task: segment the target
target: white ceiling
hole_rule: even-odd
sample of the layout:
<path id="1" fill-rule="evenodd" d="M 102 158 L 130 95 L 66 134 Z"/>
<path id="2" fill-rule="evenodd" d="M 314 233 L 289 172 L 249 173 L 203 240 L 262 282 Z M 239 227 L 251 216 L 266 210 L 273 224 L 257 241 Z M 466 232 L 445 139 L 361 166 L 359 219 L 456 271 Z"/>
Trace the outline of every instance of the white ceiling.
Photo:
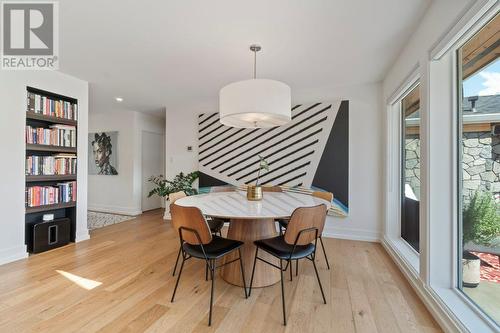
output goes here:
<path id="1" fill-rule="evenodd" d="M 429 4 L 430 0 L 213 0 L 180 0 L 176 1 L 132 0 L 61 0 L 60 5 L 60 71 L 91 82 L 91 112 L 104 112 L 117 107 L 114 97 L 121 96 L 125 100 L 120 107 L 133 110 L 157 113 L 164 105 L 168 110 L 183 109 L 204 105 L 216 108 L 219 89 L 227 83 L 251 77 L 253 60 L 248 45 L 257 42 L 263 46 L 258 58 L 258 76 L 284 81 L 297 91 L 316 87 L 352 85 L 380 81 L 410 35 Z"/>

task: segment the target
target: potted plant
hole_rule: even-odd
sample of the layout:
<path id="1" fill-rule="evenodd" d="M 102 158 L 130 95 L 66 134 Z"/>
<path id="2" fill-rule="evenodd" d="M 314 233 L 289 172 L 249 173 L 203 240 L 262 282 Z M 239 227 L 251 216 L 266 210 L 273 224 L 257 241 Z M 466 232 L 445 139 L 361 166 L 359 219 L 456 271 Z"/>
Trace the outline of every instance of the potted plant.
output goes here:
<path id="1" fill-rule="evenodd" d="M 500 235 L 500 226 L 499 205 L 494 199 L 491 193 L 484 193 L 476 192 L 466 206 L 463 212 L 463 242 L 462 277 L 463 285 L 470 288 L 477 287 L 480 281 L 480 269 L 481 259 L 466 249 L 469 244 L 490 247 L 493 241 Z"/>
<path id="2" fill-rule="evenodd" d="M 268 163 L 262 156 L 258 155 L 259 159 L 259 166 L 258 173 L 255 185 L 248 185 L 247 190 L 247 199 L 253 201 L 263 200 L 262 199 L 262 188 L 259 184 L 260 176 L 262 170 L 264 170 L 269 171 L 269 167 Z"/>
<path id="3" fill-rule="evenodd" d="M 175 176 L 173 180 L 169 180 L 165 179 L 163 175 L 156 176 L 152 176 L 147 180 L 152 183 L 156 186 L 149 192 L 148 197 L 155 195 L 165 198 L 166 202 L 165 210 L 164 219 L 171 219 L 170 210 L 169 195 L 176 192 L 183 191 L 187 195 L 194 195 L 198 193 L 196 189 L 192 187 L 195 180 L 199 178 L 199 171 L 195 171 L 187 174 L 182 173 L 182 172 Z"/>

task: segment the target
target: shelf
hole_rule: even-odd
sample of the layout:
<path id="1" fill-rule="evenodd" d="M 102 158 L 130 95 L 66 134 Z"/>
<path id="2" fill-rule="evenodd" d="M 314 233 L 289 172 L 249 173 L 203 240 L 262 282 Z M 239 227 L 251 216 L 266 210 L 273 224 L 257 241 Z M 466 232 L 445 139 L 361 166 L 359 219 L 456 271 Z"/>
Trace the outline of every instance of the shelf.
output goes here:
<path id="1" fill-rule="evenodd" d="M 76 207 L 76 202 L 68 202 L 66 203 L 61 203 L 57 204 L 40 206 L 34 207 L 26 207 L 25 209 L 27 214 L 41 212 L 54 210 L 67 208 Z"/>
<path id="2" fill-rule="evenodd" d="M 55 181 L 61 181 L 76 180 L 77 176 L 73 174 L 69 174 L 71 175 L 26 175 L 26 182 L 36 182 Z"/>
<path id="3" fill-rule="evenodd" d="M 30 120 L 42 121 L 43 122 L 55 124 L 61 124 L 73 126 L 77 127 L 77 121 L 69 119 L 45 115 L 32 112 L 26 112 L 26 118 Z"/>
<path id="4" fill-rule="evenodd" d="M 73 153 L 77 154 L 77 148 L 75 147 L 71 147 L 55 146 L 51 145 L 35 144 L 26 144 L 26 150 L 29 151 L 35 151 L 54 152 L 58 152 Z"/>

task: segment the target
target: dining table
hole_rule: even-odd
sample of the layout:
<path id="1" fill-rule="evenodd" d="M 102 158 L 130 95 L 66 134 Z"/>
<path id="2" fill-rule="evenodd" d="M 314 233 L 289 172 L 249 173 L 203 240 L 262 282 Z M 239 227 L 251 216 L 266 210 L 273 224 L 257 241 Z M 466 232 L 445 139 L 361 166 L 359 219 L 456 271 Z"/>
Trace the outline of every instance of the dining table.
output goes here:
<path id="1" fill-rule="evenodd" d="M 247 199 L 245 191 L 238 190 L 230 192 L 215 192 L 188 196 L 177 200 L 174 204 L 187 207 L 198 207 L 204 216 L 230 220 L 226 237 L 244 242 L 241 252 L 247 286 L 249 285 L 253 266 L 256 249 L 254 241 L 278 236 L 276 219 L 289 219 L 296 208 L 303 207 L 310 207 L 324 204 L 326 208 L 330 208 L 331 203 L 327 201 L 309 194 L 289 192 L 264 192 L 262 200 L 256 201 L 251 201 Z M 257 260 L 254 274 L 253 287 L 267 287 L 280 281 L 280 270 Z M 239 286 L 243 286 L 240 267 L 238 262 L 233 262 L 222 267 L 221 276 L 228 283 Z M 261 250 L 259 256 L 268 261 L 280 265 L 278 260 Z M 228 262 L 237 258 L 237 252 L 223 258 L 224 262 Z"/>

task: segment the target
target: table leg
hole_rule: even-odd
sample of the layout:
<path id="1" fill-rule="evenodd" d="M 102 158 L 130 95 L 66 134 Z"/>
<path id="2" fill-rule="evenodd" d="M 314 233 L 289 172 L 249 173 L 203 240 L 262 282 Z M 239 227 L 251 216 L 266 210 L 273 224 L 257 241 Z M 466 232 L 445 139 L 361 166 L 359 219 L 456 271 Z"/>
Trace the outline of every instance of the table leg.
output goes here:
<path id="1" fill-rule="evenodd" d="M 273 219 L 257 219 L 253 220 L 247 219 L 232 219 L 229 226 L 227 238 L 243 241 L 245 243 L 241 249 L 247 286 L 250 286 L 250 281 L 255 253 L 256 248 L 252 241 L 273 237 L 278 235 Z M 280 274 L 279 270 L 271 266 L 260 261 L 257 261 L 254 276 L 253 287 L 263 287 L 272 285 L 280 281 Z M 243 286 L 239 262 L 235 262 L 222 267 L 222 278 L 228 283 L 239 286 Z M 279 266 L 279 260 L 269 255 L 263 251 L 259 251 L 259 257 L 263 258 Z M 234 252 L 224 258 L 227 261 L 237 258 L 238 252 Z"/>

